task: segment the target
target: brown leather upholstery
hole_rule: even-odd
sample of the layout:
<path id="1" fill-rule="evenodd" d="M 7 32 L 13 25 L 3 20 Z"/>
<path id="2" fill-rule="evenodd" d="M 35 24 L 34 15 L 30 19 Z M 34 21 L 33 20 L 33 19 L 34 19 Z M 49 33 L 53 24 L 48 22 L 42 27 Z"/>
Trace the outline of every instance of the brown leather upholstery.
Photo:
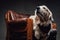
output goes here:
<path id="1" fill-rule="evenodd" d="M 52 29 L 57 29 L 57 24 L 56 23 L 52 23 Z"/>
<path id="2" fill-rule="evenodd" d="M 5 15 L 5 19 L 7 27 L 7 29 L 6 40 L 32 40 L 32 28 L 33 30 L 32 25 L 33 27 L 32 21 L 33 23 L 32 19 L 29 19 L 29 15 L 21 14 L 17 14 L 16 12 L 9 10 Z M 22 37 L 22 38 L 21 39 L 21 37 Z"/>

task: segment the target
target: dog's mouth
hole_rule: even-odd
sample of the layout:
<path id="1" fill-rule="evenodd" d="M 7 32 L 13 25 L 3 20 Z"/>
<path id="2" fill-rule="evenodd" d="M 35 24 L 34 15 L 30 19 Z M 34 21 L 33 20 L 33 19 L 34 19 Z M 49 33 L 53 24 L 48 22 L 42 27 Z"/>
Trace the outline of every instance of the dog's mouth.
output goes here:
<path id="1" fill-rule="evenodd" d="M 43 14 L 39 12 L 37 12 L 37 16 L 39 17 L 41 22 L 47 22 L 49 20 L 48 16 L 43 13 Z"/>
<path id="2" fill-rule="evenodd" d="M 42 14 L 41 13 L 37 13 L 37 15 L 40 19 L 41 22 L 44 22 L 44 18 Z"/>

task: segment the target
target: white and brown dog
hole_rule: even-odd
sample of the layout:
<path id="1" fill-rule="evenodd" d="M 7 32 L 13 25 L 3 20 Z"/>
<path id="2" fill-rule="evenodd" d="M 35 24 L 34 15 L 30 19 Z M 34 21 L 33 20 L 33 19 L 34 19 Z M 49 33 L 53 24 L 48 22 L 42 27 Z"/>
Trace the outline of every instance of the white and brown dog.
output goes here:
<path id="1" fill-rule="evenodd" d="M 50 31 L 55 30 L 57 29 L 52 29 L 52 28 L 51 25 L 54 20 L 53 17 L 52 13 L 48 8 L 47 6 L 43 5 L 41 6 L 37 6 L 36 11 L 35 9 L 35 14 L 30 16 L 31 19 L 33 19 L 33 24 L 34 36 L 35 36 L 37 40 L 39 40 L 41 35 L 43 35 L 44 36 L 42 32 L 42 31 L 39 30 L 46 30 L 42 27 L 42 29 L 39 28 L 42 26 L 46 27 L 46 26 L 50 27 L 47 25 L 51 24 L 50 25 L 51 28 L 47 28 L 45 29 L 48 29 L 48 36 L 50 33 Z M 38 26 L 39 24 L 40 26 Z M 44 32 L 45 31 L 43 31 L 43 32 Z"/>

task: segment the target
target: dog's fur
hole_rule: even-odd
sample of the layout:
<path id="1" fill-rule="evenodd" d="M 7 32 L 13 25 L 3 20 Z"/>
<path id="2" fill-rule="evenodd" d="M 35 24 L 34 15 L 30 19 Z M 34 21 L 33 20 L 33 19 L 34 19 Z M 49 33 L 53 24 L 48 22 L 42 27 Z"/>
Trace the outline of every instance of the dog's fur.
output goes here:
<path id="1" fill-rule="evenodd" d="M 47 6 L 43 5 L 41 6 L 37 6 L 36 11 L 35 9 L 35 14 L 30 16 L 29 18 L 33 19 L 33 24 L 34 36 L 37 37 L 35 38 L 39 40 L 40 38 L 40 34 L 42 34 L 39 28 L 38 24 L 42 26 L 42 25 L 46 26 L 53 23 L 51 22 L 54 21 L 52 14 L 52 13 L 48 8 Z M 43 36 L 44 36 L 44 35 L 43 34 Z"/>

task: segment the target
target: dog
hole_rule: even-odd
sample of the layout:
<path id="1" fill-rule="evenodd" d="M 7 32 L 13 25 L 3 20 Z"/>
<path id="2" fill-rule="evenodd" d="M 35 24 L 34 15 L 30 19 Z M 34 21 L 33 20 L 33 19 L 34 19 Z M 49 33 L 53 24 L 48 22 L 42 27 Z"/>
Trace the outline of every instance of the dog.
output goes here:
<path id="1" fill-rule="evenodd" d="M 45 35 L 45 38 L 43 38 L 42 40 L 45 40 L 47 37 L 46 37 L 46 34 L 49 35 L 50 34 L 50 30 L 53 30 L 51 29 L 51 24 L 52 24 L 52 22 L 54 22 L 53 15 L 52 15 L 52 12 L 49 10 L 49 8 L 46 6 L 45 5 L 37 6 L 35 10 L 35 14 L 30 16 L 29 18 L 33 19 L 33 30 L 34 30 L 34 35 L 37 40 L 41 39 L 40 37 L 41 37 L 41 34 L 43 36 Z M 44 27 L 46 27 L 48 29 L 47 32 L 44 34 L 45 30 Z M 43 29 L 43 32 L 42 32 Z M 43 26 L 41 27 L 41 26 Z M 49 24 L 50 24 L 50 25 Z M 49 25 L 49 26 L 48 25 Z M 50 27 L 49 27 L 50 26 Z M 55 29 L 54 30 L 55 30 Z"/>

